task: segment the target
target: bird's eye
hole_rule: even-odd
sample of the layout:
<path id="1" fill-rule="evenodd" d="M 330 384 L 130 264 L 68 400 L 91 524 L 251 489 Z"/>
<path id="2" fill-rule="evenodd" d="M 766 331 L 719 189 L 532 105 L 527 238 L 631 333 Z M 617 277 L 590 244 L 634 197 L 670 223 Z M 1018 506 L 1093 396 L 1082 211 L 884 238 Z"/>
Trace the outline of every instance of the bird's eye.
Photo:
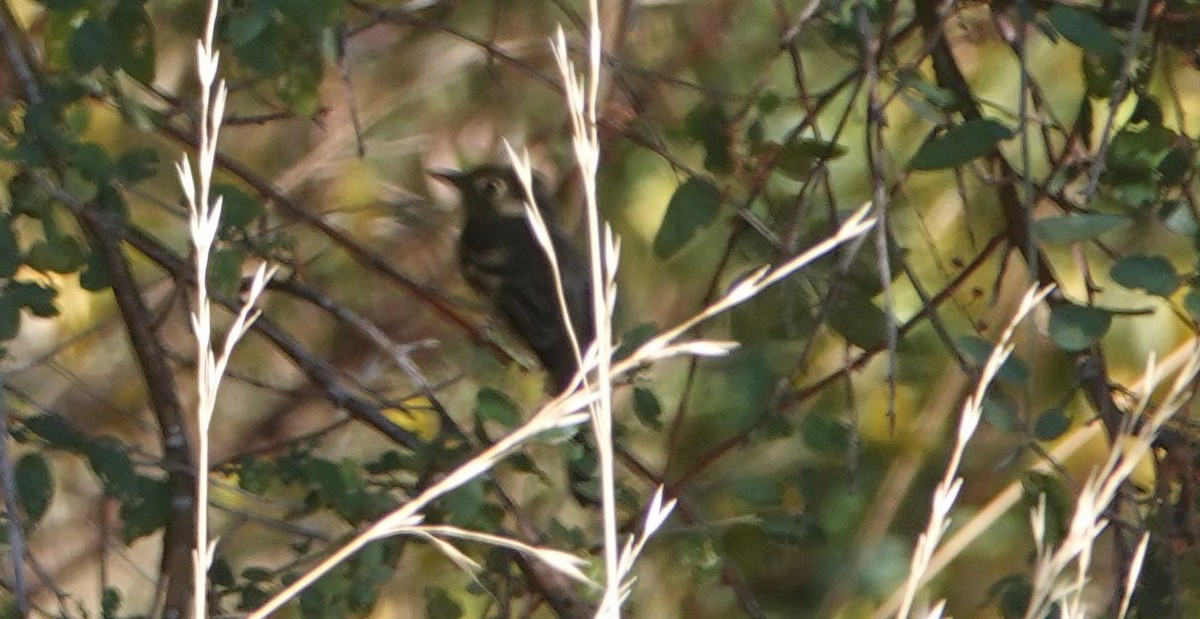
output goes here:
<path id="1" fill-rule="evenodd" d="M 503 179 L 494 177 L 486 179 L 483 185 L 482 191 L 484 195 L 490 198 L 495 198 L 499 196 L 504 192 L 506 185 Z"/>

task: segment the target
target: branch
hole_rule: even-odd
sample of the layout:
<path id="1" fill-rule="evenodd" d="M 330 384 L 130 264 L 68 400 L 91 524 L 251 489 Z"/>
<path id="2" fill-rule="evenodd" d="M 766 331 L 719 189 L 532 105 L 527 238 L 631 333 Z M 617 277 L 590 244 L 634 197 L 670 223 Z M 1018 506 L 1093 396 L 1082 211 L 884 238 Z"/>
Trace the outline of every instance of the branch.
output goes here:
<path id="1" fill-rule="evenodd" d="M 181 402 L 165 352 L 152 327 L 154 323 L 119 244 L 119 235 L 113 232 L 122 226 L 94 205 L 82 203 L 39 174 L 33 174 L 37 182 L 68 207 L 90 238 L 93 246 L 103 261 L 111 278 L 113 293 L 143 375 L 159 429 L 170 496 L 170 511 L 162 542 L 160 590 L 165 593 L 165 616 L 184 617 L 192 595 L 188 574 L 191 568 L 190 541 L 194 524 L 190 516 L 194 490 L 191 460 Z M 43 101 L 38 70 L 27 42 L 7 4 L 0 11 L 0 41 L 11 68 L 18 77 L 24 100 L 35 103 Z M 51 168 L 61 168 L 61 163 L 52 161 Z"/>
<path id="2" fill-rule="evenodd" d="M 1061 292 L 1061 283 L 1053 271 L 1048 258 L 1037 245 L 1030 229 L 1030 215 L 1023 206 L 1015 182 L 1017 175 L 999 150 L 995 148 L 988 156 L 989 160 L 1001 170 L 995 187 L 1004 220 L 1004 233 L 1010 245 L 1018 249 L 1035 280 L 1043 286 L 1054 285 L 1057 290 L 1046 300 L 1052 307 L 1060 306 L 1068 302 Z M 932 0 L 923 0 L 916 3 L 916 17 L 927 37 L 934 42 L 931 54 L 934 73 L 938 84 L 954 92 L 961 113 L 965 120 L 982 119 L 981 108 L 956 61 L 942 29 L 938 9 L 939 3 Z M 1099 346 L 1095 345 L 1075 354 L 1076 376 L 1090 402 L 1104 424 L 1110 439 L 1115 438 L 1119 432 L 1124 415 L 1113 400 L 1107 373 L 1107 366 Z"/>
<path id="3" fill-rule="evenodd" d="M 425 445 L 419 437 L 394 424 L 383 415 L 378 406 L 352 393 L 340 384 L 338 370 L 323 359 L 314 355 L 264 315 L 256 321 L 251 329 L 267 339 L 299 368 L 309 380 L 322 390 L 331 404 L 344 409 L 352 416 L 383 434 L 396 443 L 412 450 L 421 450 Z M 168 273 L 178 282 L 194 285 L 194 275 L 186 262 L 143 231 L 133 226 L 129 226 L 119 231 L 124 240 Z M 211 298 L 231 312 L 236 312 L 241 304 L 227 296 L 213 292 Z"/>
<path id="4" fill-rule="evenodd" d="M 164 467 L 170 494 L 168 522 L 164 530 L 160 588 L 165 592 L 165 616 L 183 617 L 192 599 L 190 574 L 192 569 L 191 543 L 194 536 L 193 506 L 194 502 L 194 463 L 177 387 L 166 352 L 153 327 L 155 323 L 121 247 L 121 232 L 126 226 L 112 214 L 101 211 L 96 205 L 83 203 L 39 173 L 33 177 L 41 187 L 69 208 L 89 237 L 94 250 L 100 255 L 109 276 L 113 294 L 143 376 L 162 440 Z"/>

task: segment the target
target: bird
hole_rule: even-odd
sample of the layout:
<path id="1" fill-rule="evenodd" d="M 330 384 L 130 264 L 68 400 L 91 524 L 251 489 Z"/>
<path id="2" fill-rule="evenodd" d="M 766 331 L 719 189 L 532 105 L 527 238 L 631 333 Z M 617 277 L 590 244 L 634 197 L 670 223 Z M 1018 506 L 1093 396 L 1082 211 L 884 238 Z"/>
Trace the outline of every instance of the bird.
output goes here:
<path id="1" fill-rule="evenodd" d="M 482 297 L 491 303 L 516 335 L 533 352 L 547 373 L 547 390 L 556 395 L 571 386 L 578 371 L 576 351 L 562 315 L 552 265 L 533 232 L 525 207 L 529 195 L 512 166 L 485 164 L 466 171 L 443 169 L 428 170 L 431 176 L 456 188 L 462 200 L 463 224 L 458 243 L 458 256 L 464 280 Z M 594 340 L 593 303 L 588 257 L 572 241 L 560 222 L 560 209 L 538 176 L 533 174 L 531 186 L 535 206 L 545 223 L 558 267 L 563 296 L 579 352 L 584 353 Z M 567 487 L 581 506 L 598 506 L 597 453 L 585 431 L 573 434 L 573 448 L 566 453 Z"/>
<path id="2" fill-rule="evenodd" d="M 533 232 L 525 210 L 528 194 L 512 166 L 484 164 L 465 171 L 442 169 L 428 170 L 431 176 L 456 188 L 462 200 L 463 224 L 458 243 L 458 258 L 464 279 L 482 297 L 491 304 L 521 341 L 533 352 L 546 372 L 548 390 L 556 394 L 570 386 L 578 370 L 576 351 L 562 314 L 551 264 Z M 593 312 L 590 267 L 587 257 L 572 241 L 560 222 L 560 210 L 540 178 L 534 175 L 531 183 L 535 206 L 545 221 L 560 273 L 563 296 L 580 354 L 584 353 L 594 338 Z"/>

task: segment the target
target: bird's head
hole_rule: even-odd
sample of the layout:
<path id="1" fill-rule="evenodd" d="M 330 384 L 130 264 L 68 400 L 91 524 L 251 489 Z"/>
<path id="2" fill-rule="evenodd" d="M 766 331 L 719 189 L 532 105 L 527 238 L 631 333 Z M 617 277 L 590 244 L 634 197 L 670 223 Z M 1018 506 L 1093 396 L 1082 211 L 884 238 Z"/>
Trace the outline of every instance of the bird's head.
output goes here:
<path id="1" fill-rule="evenodd" d="M 467 171 L 440 169 L 428 170 L 431 176 L 456 188 L 462 196 L 465 214 L 468 218 L 501 217 L 525 217 L 524 205 L 527 200 L 527 193 L 513 168 L 509 166 L 493 165 L 483 165 Z M 537 207 L 546 218 L 552 216 L 554 211 L 543 183 L 534 174 L 533 187 Z"/>

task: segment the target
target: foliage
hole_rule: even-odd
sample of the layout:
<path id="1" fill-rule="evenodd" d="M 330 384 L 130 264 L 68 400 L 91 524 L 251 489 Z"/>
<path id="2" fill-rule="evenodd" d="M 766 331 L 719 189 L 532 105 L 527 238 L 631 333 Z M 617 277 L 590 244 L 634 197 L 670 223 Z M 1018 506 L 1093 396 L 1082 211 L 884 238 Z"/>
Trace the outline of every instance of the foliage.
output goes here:
<path id="1" fill-rule="evenodd" d="M 1023 616 L 1036 589 L 1032 559 L 1067 538 L 1076 491 L 1103 455 L 1058 451 L 1098 425 L 1115 440 L 1150 353 L 1169 363 L 1194 340 L 1200 315 L 1200 212 L 1195 185 L 1198 3 L 1090 2 L 933 3 L 701 0 L 610 5 L 601 118 L 600 204 L 622 239 L 616 358 L 752 278 L 760 265 L 780 263 L 827 237 L 866 200 L 883 215 L 881 236 L 842 248 L 693 333 L 742 345 L 727 359 L 670 359 L 637 369 L 618 389 L 619 497 L 626 523 L 636 524 L 660 482 L 681 508 L 645 552 L 631 616 L 833 616 L 899 608 L 895 600 L 947 458 L 961 402 L 1030 281 L 1056 286 L 979 402 L 985 425 L 967 448 L 959 472 L 965 483 L 951 527 L 987 517 L 989 500 L 1020 496 L 955 559 L 926 589 L 954 615 Z M 528 147 L 574 225 L 577 191 L 556 69 L 544 42 L 560 22 L 573 42 L 582 41 L 582 3 L 557 0 L 499 3 L 242 0 L 222 5 L 217 39 L 231 91 L 214 188 L 224 205 L 209 282 L 218 305 L 236 309 L 245 265 L 265 260 L 283 267 L 232 370 L 213 422 L 213 525 L 221 540 L 209 575 L 214 613 L 253 609 L 337 545 L 518 426 L 547 398 L 527 355 L 461 283 L 452 246 L 459 215 L 424 170 L 503 160 L 502 138 Z M 194 47 L 202 18 L 198 4 L 141 0 L 18 0 L 3 7 L 0 70 L 0 366 L 12 446 L 2 465 L 13 474 L 15 515 L 44 581 L 33 608 L 44 615 L 117 617 L 148 614 L 160 580 L 169 606 L 188 594 L 173 543 L 189 534 L 177 506 L 189 501 L 185 409 L 192 406 L 189 242 L 171 165 L 195 143 Z M 298 616 L 504 616 L 562 614 L 560 595 L 594 603 L 590 588 L 547 584 L 521 553 L 476 542 L 452 544 L 479 567 L 464 575 L 446 547 L 415 536 L 374 542 L 316 583 L 293 605 Z M 1152 534 L 1131 616 L 1195 615 L 1196 428 L 1187 410 L 1163 429 L 1153 466 L 1113 499 L 1091 578 L 1096 617 L 1117 604 L 1138 533 Z M 571 497 L 564 464 L 585 451 L 561 429 L 430 506 L 427 522 L 501 534 L 598 559 L 598 515 Z M 1027 513 L 1040 504 L 1047 533 L 1036 551 Z M 69 560 L 89 570 L 46 571 Z M 89 598 L 98 571 L 103 595 Z"/>

